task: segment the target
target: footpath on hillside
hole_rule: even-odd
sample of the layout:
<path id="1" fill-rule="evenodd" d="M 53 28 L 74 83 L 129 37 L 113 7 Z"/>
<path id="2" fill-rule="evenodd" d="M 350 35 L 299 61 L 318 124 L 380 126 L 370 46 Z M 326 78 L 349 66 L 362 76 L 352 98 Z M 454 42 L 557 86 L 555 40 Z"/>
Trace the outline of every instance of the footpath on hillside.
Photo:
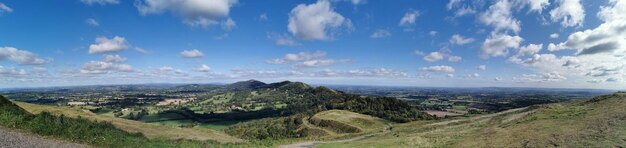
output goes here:
<path id="1" fill-rule="evenodd" d="M 6 128 L 0 126 L 0 148 L 85 148 L 89 146 L 80 144 L 72 143 L 60 140 L 57 140 L 31 134 L 23 133 L 19 132 L 19 131 Z"/>

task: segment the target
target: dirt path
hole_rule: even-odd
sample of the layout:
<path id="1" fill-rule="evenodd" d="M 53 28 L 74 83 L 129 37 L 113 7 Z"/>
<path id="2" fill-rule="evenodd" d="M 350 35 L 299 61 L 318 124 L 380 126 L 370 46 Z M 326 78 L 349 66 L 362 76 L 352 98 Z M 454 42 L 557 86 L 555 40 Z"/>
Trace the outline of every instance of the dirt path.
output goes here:
<path id="1" fill-rule="evenodd" d="M 11 148 L 82 148 L 89 147 L 85 145 L 72 143 L 59 140 L 52 139 L 46 138 L 32 134 L 22 133 L 18 131 L 2 127 L 0 127 L 0 148 L 10 147 Z"/>

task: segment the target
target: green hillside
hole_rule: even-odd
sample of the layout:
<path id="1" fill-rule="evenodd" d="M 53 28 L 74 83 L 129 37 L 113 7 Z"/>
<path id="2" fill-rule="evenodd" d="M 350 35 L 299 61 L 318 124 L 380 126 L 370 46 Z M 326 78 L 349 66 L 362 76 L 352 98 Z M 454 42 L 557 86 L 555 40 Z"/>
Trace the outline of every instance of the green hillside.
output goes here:
<path id="1" fill-rule="evenodd" d="M 596 97 L 591 100 L 533 106 L 526 108 L 516 109 L 494 114 L 467 118 L 462 118 L 436 122 L 432 121 L 420 121 L 401 124 L 394 126 L 391 133 L 373 137 L 359 141 L 344 143 L 330 143 L 321 145 L 318 147 L 622 147 L 626 145 L 626 93 L 618 93 L 614 94 Z"/>
<path id="2" fill-rule="evenodd" d="M 63 115 L 57 116 L 51 114 L 47 112 L 42 112 L 38 114 L 32 114 L 21 108 L 2 96 L 0 96 L 0 126 L 15 129 L 40 135 L 53 137 L 73 142 L 86 144 L 94 146 L 105 147 L 172 147 L 176 146 L 187 147 L 199 147 L 202 145 L 215 145 L 219 144 L 211 141 L 202 142 L 198 141 L 193 142 L 184 140 L 172 141 L 155 139 L 151 140 L 145 137 L 141 134 L 133 134 L 117 128 L 109 122 L 96 122 L 81 118 L 69 118 Z"/>

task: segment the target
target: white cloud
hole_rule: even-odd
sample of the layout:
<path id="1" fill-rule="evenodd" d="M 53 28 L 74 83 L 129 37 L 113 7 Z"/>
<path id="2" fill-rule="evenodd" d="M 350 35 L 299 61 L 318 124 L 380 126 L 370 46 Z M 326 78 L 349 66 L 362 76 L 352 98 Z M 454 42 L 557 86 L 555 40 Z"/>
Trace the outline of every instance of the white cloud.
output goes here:
<path id="1" fill-rule="evenodd" d="M 476 10 L 470 7 L 463 7 L 459 9 L 455 12 L 455 17 L 458 17 L 467 15 L 476 13 Z"/>
<path id="2" fill-rule="evenodd" d="M 520 25 L 520 21 L 516 19 L 512 16 L 512 4 L 507 0 L 498 0 L 495 4 L 491 5 L 486 12 L 481 13 L 479 16 L 479 20 L 483 23 L 491 26 L 495 28 L 495 32 L 504 31 L 512 31 L 517 34 L 521 29 Z"/>
<path id="3" fill-rule="evenodd" d="M 399 22 L 399 26 L 408 26 L 415 25 L 417 17 L 421 14 L 417 11 L 413 10 L 410 11 L 406 12 Z"/>
<path id="4" fill-rule="evenodd" d="M 99 26 L 99 24 L 96 20 L 92 18 L 89 18 L 85 20 L 85 23 L 91 26 Z"/>
<path id="5" fill-rule="evenodd" d="M 550 38 L 553 38 L 554 39 L 559 37 L 559 34 L 557 33 L 552 33 L 554 34 L 550 34 Z"/>
<path id="6" fill-rule="evenodd" d="M 159 70 L 160 71 L 166 72 L 171 71 L 172 71 L 175 69 L 169 66 L 162 66 L 164 67 L 160 67 Z"/>
<path id="7" fill-rule="evenodd" d="M 626 1 L 611 0 L 608 6 L 603 6 L 597 16 L 605 22 L 601 24 L 598 27 L 576 32 L 569 35 L 567 41 L 557 44 L 550 44 L 548 48 L 551 51 L 555 51 L 563 49 L 573 49 L 577 50 L 577 55 L 584 55 L 607 54 L 626 52 L 626 20 Z"/>
<path id="8" fill-rule="evenodd" d="M 272 60 L 267 60 L 266 63 L 271 64 L 279 65 L 286 64 L 290 63 L 290 62 L 284 59 L 270 59 Z"/>
<path id="9" fill-rule="evenodd" d="M 191 49 L 193 50 L 185 50 L 180 53 L 181 55 L 182 56 L 186 58 L 197 58 L 202 57 L 205 55 L 202 52 L 196 49 Z"/>
<path id="10" fill-rule="evenodd" d="M 290 61 L 296 61 L 309 60 L 320 59 L 325 57 L 326 56 L 326 52 L 322 51 L 316 51 L 312 53 L 308 52 L 301 52 L 297 54 L 294 54 L 290 53 L 285 55 L 284 59 Z"/>
<path id="11" fill-rule="evenodd" d="M 405 72 L 391 69 L 381 68 L 377 68 L 375 69 L 360 69 L 350 70 L 346 72 L 346 76 L 347 75 L 351 77 L 378 77 L 376 78 L 383 77 L 390 77 L 395 78 L 406 77 L 409 75 Z"/>
<path id="12" fill-rule="evenodd" d="M 479 70 L 483 71 L 487 69 L 486 65 L 480 65 L 476 68 Z"/>
<path id="13" fill-rule="evenodd" d="M 467 77 L 470 78 L 476 78 L 480 77 L 480 74 L 476 73 L 472 73 L 474 74 L 468 74 Z"/>
<path id="14" fill-rule="evenodd" d="M 495 81 L 499 82 L 502 81 L 503 81 L 503 79 L 499 77 L 495 77 L 494 80 Z"/>
<path id="15" fill-rule="evenodd" d="M 124 37 L 114 36 L 116 37 L 111 38 L 111 39 L 104 37 L 98 37 L 95 39 L 95 43 L 90 45 L 89 48 L 89 54 L 106 53 L 117 52 L 128 48 L 129 44 L 128 43 Z"/>
<path id="16" fill-rule="evenodd" d="M 376 30 L 371 36 L 370 34 L 370 38 L 386 38 L 391 36 L 392 35 L 389 31 L 381 29 Z"/>
<path id="17" fill-rule="evenodd" d="M 458 56 L 449 56 L 448 59 L 448 61 L 453 62 L 458 62 L 462 60 L 462 57 Z"/>
<path id="18" fill-rule="evenodd" d="M 543 48 L 543 44 L 530 44 L 526 46 L 524 46 L 519 48 L 518 53 L 514 56 L 519 56 L 532 55 L 537 53 Z"/>
<path id="19" fill-rule="evenodd" d="M 80 73 L 85 74 L 103 74 L 115 72 L 132 72 L 133 70 L 132 66 L 125 64 L 118 64 L 109 62 L 99 61 L 90 61 L 82 66 Z"/>
<path id="20" fill-rule="evenodd" d="M 433 37 L 437 35 L 439 33 L 436 31 L 430 31 L 429 34 L 432 38 Z"/>
<path id="21" fill-rule="evenodd" d="M 9 7 L 3 3 L 0 2 L 0 14 L 6 12 L 10 13 L 13 12 L 13 9 Z"/>
<path id="22" fill-rule="evenodd" d="M 232 26 L 234 23 L 234 21 L 227 21 L 231 18 L 228 17 L 230 10 L 233 5 L 237 4 L 237 0 L 140 0 L 135 2 L 135 6 L 136 6 L 141 15 L 154 14 L 159 14 L 165 12 L 171 12 L 183 18 L 183 23 L 188 25 L 193 26 L 207 27 L 213 25 L 219 24 L 220 20 L 225 19 L 222 23 L 226 26 Z"/>
<path id="23" fill-rule="evenodd" d="M 0 65 L 0 75 L 5 76 L 15 76 L 22 75 L 26 75 L 29 73 L 26 70 L 22 69 L 17 69 L 14 67 L 4 67 Z"/>
<path id="24" fill-rule="evenodd" d="M 585 11 L 584 8 L 581 3 L 580 0 L 556 0 L 557 4 L 558 2 L 558 7 L 555 8 L 550 11 L 551 21 L 556 22 L 561 21 L 561 25 L 564 27 L 581 26 L 584 20 L 585 15 Z"/>
<path id="25" fill-rule="evenodd" d="M 354 5 L 358 5 L 366 3 L 366 0 L 350 0 L 350 2 Z"/>
<path id="26" fill-rule="evenodd" d="M 267 15 L 267 13 L 264 13 L 260 15 L 258 19 L 260 20 L 258 21 L 268 21 L 269 19 Z"/>
<path id="27" fill-rule="evenodd" d="M 433 62 L 441 60 L 444 58 L 444 54 L 440 52 L 431 52 L 431 53 L 424 57 L 423 59 L 429 62 Z"/>
<path id="28" fill-rule="evenodd" d="M 331 59 L 320 59 L 316 60 L 309 60 L 303 61 L 297 64 L 296 66 L 301 67 L 319 67 L 328 66 L 333 64 L 337 62 L 336 61 Z"/>
<path id="29" fill-rule="evenodd" d="M 472 38 L 466 38 L 458 34 L 454 34 L 450 39 L 449 41 L 451 44 L 462 45 L 474 42 L 476 40 Z"/>
<path id="30" fill-rule="evenodd" d="M 514 49 L 519 48 L 520 43 L 524 40 L 522 38 L 518 36 L 514 36 L 499 34 L 491 34 L 484 42 L 481 47 L 480 50 L 480 54 L 481 58 L 487 58 L 492 57 L 505 56 L 508 52 L 509 49 L 514 48 Z"/>
<path id="31" fill-rule="evenodd" d="M 223 21 L 221 25 L 222 25 L 222 29 L 228 31 L 229 31 L 236 27 L 236 25 L 235 21 L 234 21 L 230 18 L 226 19 L 225 21 Z"/>
<path id="32" fill-rule="evenodd" d="M 105 62 L 116 63 L 123 62 L 127 60 L 127 58 L 119 56 L 120 55 L 106 55 L 103 60 Z"/>
<path id="33" fill-rule="evenodd" d="M 463 0 L 450 0 L 446 6 L 447 9 L 450 10 L 457 4 L 461 2 Z"/>
<path id="34" fill-rule="evenodd" d="M 419 50 L 415 50 L 414 53 L 416 55 L 420 56 L 424 56 L 425 54 L 425 53 Z"/>
<path id="35" fill-rule="evenodd" d="M 79 0 L 83 3 L 89 5 L 97 4 L 101 5 L 114 4 L 119 4 L 119 0 Z"/>
<path id="36" fill-rule="evenodd" d="M 442 65 L 438 66 L 422 67 L 421 69 L 422 71 L 439 72 L 454 73 L 455 71 L 455 69 L 453 67 Z"/>
<path id="37" fill-rule="evenodd" d="M 275 44 L 277 45 L 290 46 L 296 46 L 301 44 L 296 41 L 290 36 L 286 34 L 280 34 L 272 32 L 271 32 L 267 34 L 267 38 L 270 39 L 275 40 Z"/>
<path id="38" fill-rule="evenodd" d="M 300 39 L 309 40 L 331 40 L 335 34 L 337 34 L 342 27 L 353 28 L 350 20 L 345 18 L 340 14 L 334 11 L 334 8 L 331 7 L 331 2 L 324 0 L 320 0 L 313 4 L 305 5 L 307 4 L 300 4 L 293 8 L 289 14 L 288 25 L 288 31 L 294 36 Z"/>
<path id="39" fill-rule="evenodd" d="M 528 5 L 531 12 L 534 11 L 540 13 L 549 5 L 550 5 L 550 2 L 547 0 L 519 0 L 515 2 L 520 2 L 524 3 Z"/>
<path id="40" fill-rule="evenodd" d="M 566 77 L 557 72 L 550 72 L 550 73 L 530 74 L 524 74 L 520 77 L 513 77 L 513 81 L 521 83 L 528 83 L 547 82 L 553 82 L 562 81 L 567 79 Z"/>
<path id="41" fill-rule="evenodd" d="M 207 66 L 209 65 L 203 64 L 201 66 L 196 69 L 196 71 L 201 72 L 210 72 L 212 71 L 211 67 Z"/>
<path id="42" fill-rule="evenodd" d="M 12 47 L 0 47 L 0 61 L 7 60 L 13 61 L 18 63 L 21 64 L 32 64 L 36 65 L 43 64 L 47 61 L 46 60 L 38 58 L 37 55 L 36 55 L 29 51 L 24 50 L 20 50 L 16 48 Z"/>

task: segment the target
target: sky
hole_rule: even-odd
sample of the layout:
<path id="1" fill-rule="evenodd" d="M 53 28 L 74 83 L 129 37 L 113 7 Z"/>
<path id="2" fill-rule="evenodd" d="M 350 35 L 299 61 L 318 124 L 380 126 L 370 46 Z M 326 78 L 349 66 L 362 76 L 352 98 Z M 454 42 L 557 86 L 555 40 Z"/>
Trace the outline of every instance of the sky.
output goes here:
<path id="1" fill-rule="evenodd" d="M 315 84 L 338 85 L 413 86 L 432 87 L 532 87 L 622 89 L 626 87 L 626 1 L 619 0 L 338 0 L 84 0 L 0 0 L 0 88 L 125 84 L 170 83 L 228 83 L 251 79 L 272 82 L 287 80 Z"/>

